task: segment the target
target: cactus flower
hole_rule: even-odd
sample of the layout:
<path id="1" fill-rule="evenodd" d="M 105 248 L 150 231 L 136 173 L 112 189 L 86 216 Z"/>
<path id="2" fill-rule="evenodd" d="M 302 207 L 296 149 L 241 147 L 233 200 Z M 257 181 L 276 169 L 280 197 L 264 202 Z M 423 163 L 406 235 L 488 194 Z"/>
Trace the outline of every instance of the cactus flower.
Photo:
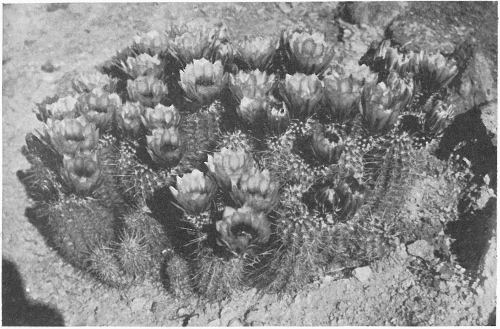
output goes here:
<path id="1" fill-rule="evenodd" d="M 212 35 L 208 29 L 198 29 L 194 31 L 187 31 L 180 35 L 175 37 L 174 41 L 172 43 L 172 47 L 175 53 L 181 60 L 185 64 L 193 62 L 193 60 L 204 58 L 209 59 L 210 53 L 210 48 L 212 44 Z"/>
<path id="2" fill-rule="evenodd" d="M 231 150 L 227 148 L 222 148 L 220 152 L 217 152 L 212 155 L 208 155 L 208 159 L 206 164 L 212 174 L 214 175 L 217 182 L 221 188 L 230 189 L 232 185 L 237 184 L 242 175 L 246 173 L 252 172 L 255 170 L 254 165 L 254 160 L 250 154 L 241 149 L 237 150 Z"/>
<path id="3" fill-rule="evenodd" d="M 278 195 L 279 187 L 278 183 L 272 180 L 269 171 L 267 169 L 260 171 L 248 172 L 242 175 L 238 183 L 232 188 L 231 195 L 234 201 L 241 205 L 245 205 L 258 212 L 262 212 L 267 213 L 272 210 L 278 201 Z"/>
<path id="4" fill-rule="evenodd" d="M 316 32 L 311 34 L 303 32 L 303 33 L 294 32 L 289 36 L 288 40 L 293 58 L 295 59 L 297 71 L 306 74 L 314 74 L 321 75 L 326 70 L 334 55 L 333 48 L 326 43 L 324 34 L 318 33 Z"/>
<path id="5" fill-rule="evenodd" d="M 144 125 L 147 129 L 151 130 L 159 128 L 165 128 L 176 127 L 179 125 L 181 117 L 179 112 L 174 105 L 167 107 L 159 103 L 154 109 L 150 108 L 146 108 L 142 117 L 142 121 Z"/>
<path id="6" fill-rule="evenodd" d="M 143 105 L 149 107 L 153 107 L 160 103 L 168 94 L 168 88 L 163 82 L 156 78 L 151 76 L 141 76 L 134 80 L 127 80 L 127 89 L 130 100 L 135 101 L 133 102 L 139 101 Z"/>
<path id="7" fill-rule="evenodd" d="M 278 42 L 275 38 L 269 37 L 255 37 L 257 38 L 250 39 L 246 38 L 235 46 L 238 53 L 248 66 L 250 70 L 266 70 L 270 65 L 272 61 L 273 57 L 276 52 L 278 46 Z"/>
<path id="8" fill-rule="evenodd" d="M 144 109 L 139 102 L 131 103 L 133 102 L 126 102 L 123 106 L 119 108 L 117 115 L 118 126 L 124 131 L 134 136 L 137 136 L 141 129 L 141 116 L 144 111 Z"/>
<path id="9" fill-rule="evenodd" d="M 112 87 L 113 83 L 113 79 L 106 75 L 96 71 L 92 72 L 80 73 L 72 82 L 72 86 L 74 90 L 78 93 L 86 93 L 91 91 L 96 88 L 101 88 L 109 92 Z"/>
<path id="10" fill-rule="evenodd" d="M 361 205 L 364 199 L 364 187 L 357 182 L 357 180 L 352 177 L 347 177 L 347 178 L 335 186 L 325 186 L 319 190 L 316 197 L 318 203 L 324 212 L 332 213 L 337 220 L 345 220 L 354 214 Z"/>
<path id="11" fill-rule="evenodd" d="M 55 102 L 41 105 L 38 106 L 38 111 L 37 115 L 42 121 L 46 122 L 48 118 L 55 120 L 61 120 L 65 118 L 75 118 L 77 115 L 76 107 L 77 99 L 71 96 L 67 96 L 62 98 L 58 98 Z"/>
<path id="12" fill-rule="evenodd" d="M 403 110 L 404 100 L 400 100 L 382 81 L 381 83 L 365 86 L 362 93 L 360 110 L 365 124 L 372 133 L 383 133 L 392 128 L 397 121 L 400 111 Z"/>
<path id="13" fill-rule="evenodd" d="M 285 131 L 290 123 L 290 114 L 286 105 L 284 102 L 280 102 L 271 95 L 268 99 L 268 104 L 266 108 L 267 114 L 267 122 L 270 128 L 279 134 Z"/>
<path id="14" fill-rule="evenodd" d="M 165 35 L 157 31 L 153 30 L 146 33 L 139 34 L 133 38 L 133 47 L 139 50 L 139 52 L 150 52 L 154 54 L 159 54 L 163 51 L 167 49 L 168 45 L 168 42 Z"/>
<path id="15" fill-rule="evenodd" d="M 93 150 L 97 145 L 99 137 L 99 133 L 94 124 L 89 122 L 83 117 L 79 117 L 75 119 L 66 118 L 59 121 L 49 119 L 47 122 L 47 132 L 55 149 L 61 154 L 66 154 L 71 155 L 79 150 L 83 152 L 84 151 Z"/>
<path id="16" fill-rule="evenodd" d="M 452 61 L 448 61 L 444 56 L 439 53 L 435 54 L 431 54 L 422 51 L 417 57 L 418 67 L 417 78 L 423 87 L 430 90 L 438 90 L 447 86 L 458 73 L 458 68 Z"/>
<path id="17" fill-rule="evenodd" d="M 170 190 L 180 206 L 187 212 L 192 215 L 197 215 L 207 210 L 216 191 L 216 186 L 211 179 L 198 170 L 194 169 L 191 173 L 186 174 L 182 177 L 177 177 L 176 188 L 170 186 Z"/>
<path id="18" fill-rule="evenodd" d="M 291 112 L 293 118 L 303 118 L 312 115 L 323 96 L 323 85 L 316 75 L 306 75 L 302 73 L 296 73 L 293 75 L 286 75 L 285 80 L 285 90 L 286 98 L 290 104 L 289 109 Z"/>
<path id="19" fill-rule="evenodd" d="M 311 142 L 312 149 L 314 153 L 317 158 L 328 163 L 334 163 L 338 161 L 342 152 L 344 148 L 343 144 L 343 140 L 340 134 L 331 126 L 329 128 L 323 129 L 318 128 L 314 130 L 312 135 Z"/>
<path id="20" fill-rule="evenodd" d="M 352 119 L 357 113 L 361 95 L 361 85 L 355 81 L 352 77 L 344 78 L 333 76 L 328 76 L 323 80 L 324 84 L 324 93 L 325 99 L 329 107 L 329 113 L 331 117 L 339 122 L 343 122 L 346 120 Z"/>
<path id="21" fill-rule="evenodd" d="M 161 128 L 152 130 L 152 136 L 146 136 L 147 142 L 147 150 L 154 162 L 163 167 L 173 167 L 179 162 L 182 155 L 181 152 L 181 143 L 178 129 L 173 127 L 165 130 Z"/>
<path id="22" fill-rule="evenodd" d="M 239 100 L 240 100 L 244 97 L 255 99 L 265 99 L 267 94 L 268 94 L 274 85 L 275 75 L 262 72 L 258 70 L 255 70 L 247 73 L 242 71 L 235 75 L 231 74 L 229 79 L 230 81 L 229 87 L 234 96 Z"/>
<path id="23" fill-rule="evenodd" d="M 63 160 L 63 166 L 61 171 L 61 175 L 64 181 L 70 189 L 78 194 L 88 194 L 98 187 L 101 182 L 101 172 L 96 152 L 93 152 L 89 154 L 77 153 L 73 156 L 64 155 Z"/>
<path id="24" fill-rule="evenodd" d="M 222 63 L 219 61 L 212 63 L 203 58 L 199 60 L 194 60 L 193 64 L 188 64 L 184 70 L 180 72 L 180 84 L 187 96 L 187 97 L 204 105 L 210 104 L 216 99 L 218 98 L 226 82 L 226 74 L 224 74 Z"/>
<path id="25" fill-rule="evenodd" d="M 237 209 L 226 207 L 224 211 L 222 220 L 216 221 L 216 229 L 219 234 L 218 243 L 224 245 L 234 252 L 239 254 L 243 254 L 251 250 L 251 248 L 268 242 L 271 234 L 271 224 L 263 213 L 255 213 L 251 208 L 245 207 Z"/>
<path id="26" fill-rule="evenodd" d="M 158 59 L 158 55 L 152 56 L 148 54 L 144 53 L 134 57 L 128 57 L 126 61 L 121 63 L 122 69 L 125 72 L 134 79 L 135 79 L 141 76 L 149 75 L 157 77 L 162 73 L 162 68 L 160 60 Z"/>
<path id="27" fill-rule="evenodd" d="M 444 131 L 451 123 L 453 119 L 456 114 L 455 109 L 453 105 L 447 105 L 440 101 L 426 111 L 424 118 L 424 131 L 428 132 L 435 136 L 441 135 Z"/>
<path id="28" fill-rule="evenodd" d="M 84 94 L 79 97 L 77 105 L 78 112 L 84 116 L 89 122 L 95 123 L 96 127 L 104 130 L 110 126 L 115 112 L 122 104 L 119 96 L 114 93 L 109 93 L 100 88 L 96 88 L 89 93 Z"/>

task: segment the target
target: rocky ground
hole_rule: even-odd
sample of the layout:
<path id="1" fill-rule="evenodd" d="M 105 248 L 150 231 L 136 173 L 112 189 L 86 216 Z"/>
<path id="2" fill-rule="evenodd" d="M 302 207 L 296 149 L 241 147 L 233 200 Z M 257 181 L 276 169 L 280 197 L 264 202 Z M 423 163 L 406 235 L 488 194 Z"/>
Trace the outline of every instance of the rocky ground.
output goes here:
<path id="1" fill-rule="evenodd" d="M 481 213 L 490 237 L 473 256 L 482 258 L 470 282 L 463 276 L 446 276 L 445 270 L 426 280 L 415 270 L 425 261 L 432 263 L 433 256 L 425 253 L 426 242 L 401 247 L 392 254 L 368 267 L 355 269 L 348 278 L 337 280 L 335 272 L 306 287 L 296 296 L 259 295 L 255 290 L 239 293 L 220 303 L 211 304 L 196 300 L 177 300 L 166 294 L 162 287 L 147 283 L 124 291 L 100 286 L 91 278 L 66 264 L 53 250 L 49 249 L 24 212 L 31 205 L 15 173 L 29 167 L 20 151 L 26 133 L 42 127 L 31 112 L 35 103 L 68 87 L 69 78 L 79 71 L 90 70 L 130 43 L 135 34 L 194 19 L 224 20 L 236 36 L 272 33 L 278 29 L 304 24 L 325 32 L 328 38 L 335 38 L 341 30 L 350 56 L 338 59 L 344 65 L 354 65 L 368 49 L 372 41 L 390 36 L 394 42 L 412 49 L 439 49 L 445 54 L 453 54 L 468 39 L 476 50 L 468 72 L 463 79 L 470 79 L 471 87 L 458 98 L 465 111 L 481 102 L 492 102 L 480 110 L 480 124 L 496 154 L 496 126 L 497 8 L 495 3 L 396 3 L 347 5 L 331 3 L 264 3 L 184 4 L 180 3 L 106 4 L 76 4 L 4 5 L 3 84 L 3 224 L 3 324 L 15 314 L 17 321 L 10 324 L 121 325 L 160 326 L 205 325 L 471 325 L 491 323 L 494 319 L 496 280 L 496 240 L 492 230 L 496 225 L 494 200 L 489 202 L 490 210 Z M 496 162 L 494 167 L 483 165 L 475 168 L 496 180 Z M 464 218 L 464 222 L 475 224 L 479 219 Z M 484 206 L 492 194 L 485 194 Z"/>

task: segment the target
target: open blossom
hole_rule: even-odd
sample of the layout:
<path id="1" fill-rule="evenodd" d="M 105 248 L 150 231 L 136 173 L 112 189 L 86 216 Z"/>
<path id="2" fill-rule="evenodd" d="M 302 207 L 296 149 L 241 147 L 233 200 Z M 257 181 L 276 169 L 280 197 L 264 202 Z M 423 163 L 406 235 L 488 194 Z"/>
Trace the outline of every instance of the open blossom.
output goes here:
<path id="1" fill-rule="evenodd" d="M 237 150 L 231 150 L 227 148 L 222 148 L 220 152 L 217 152 L 212 155 L 208 155 L 208 159 L 206 164 L 210 171 L 215 176 L 216 180 L 220 186 L 227 189 L 231 188 L 232 185 L 237 183 L 243 174 L 254 171 L 255 170 L 253 157 L 250 154 L 241 149 Z"/>
<path id="2" fill-rule="evenodd" d="M 161 74 L 162 70 L 161 63 L 157 55 L 151 56 L 148 54 L 144 53 L 134 57 L 128 57 L 126 61 L 121 63 L 123 71 L 130 75 L 134 79 L 140 76 L 150 75 L 157 77 Z"/>
<path id="3" fill-rule="evenodd" d="M 229 87 L 235 97 L 240 100 L 244 97 L 255 99 L 265 99 L 267 95 L 273 87 L 275 79 L 275 75 L 266 73 L 258 70 L 255 70 L 247 73 L 243 71 L 238 72 L 236 75 L 231 74 L 229 79 L 230 81 Z"/>
<path id="4" fill-rule="evenodd" d="M 238 183 L 232 187 L 231 195 L 234 200 L 241 205 L 245 205 L 258 212 L 262 212 L 267 213 L 272 210 L 278 201 L 279 184 L 271 178 L 270 172 L 266 169 L 261 171 L 248 172 L 242 175 Z"/>
<path id="5" fill-rule="evenodd" d="M 158 54 L 167 49 L 168 43 L 166 36 L 164 34 L 154 30 L 145 33 L 141 33 L 134 37 L 133 42 L 133 47 L 136 48 L 142 52 L 146 52 L 148 51 L 154 54 Z"/>
<path id="6" fill-rule="evenodd" d="M 338 161 L 342 152 L 344 148 L 344 143 L 342 137 L 333 127 L 329 127 L 325 129 L 319 127 L 314 130 L 312 135 L 311 142 L 312 149 L 316 157 L 321 160 L 327 163 L 334 163 Z"/>
<path id="7" fill-rule="evenodd" d="M 78 153 L 72 156 L 64 155 L 63 160 L 63 165 L 61 175 L 66 184 L 70 189 L 78 194 L 87 194 L 93 191 L 101 182 L 101 172 L 96 152 L 90 153 Z"/>
<path id="8" fill-rule="evenodd" d="M 180 206 L 187 212 L 193 215 L 197 215 L 207 210 L 216 191 L 216 186 L 212 180 L 201 172 L 195 169 L 192 172 L 181 177 L 177 177 L 176 188 L 170 186 L 170 190 Z"/>
<path id="9" fill-rule="evenodd" d="M 126 102 L 117 112 L 117 117 L 118 125 L 122 130 L 131 134 L 135 136 L 140 132 L 141 128 L 141 116 L 144 110 L 143 106 L 138 102 L 133 103 L 131 102 Z"/>
<path id="10" fill-rule="evenodd" d="M 250 70 L 266 70 L 272 62 L 273 57 L 276 52 L 278 46 L 278 42 L 275 38 L 269 37 L 258 37 L 250 39 L 247 38 L 236 45 L 236 49 L 239 55 L 248 66 Z"/>
<path id="11" fill-rule="evenodd" d="M 285 131 L 290 123 L 290 113 L 285 103 L 286 102 L 278 101 L 274 96 L 269 96 L 268 99 L 266 108 L 267 122 L 268 126 L 274 131 L 279 134 Z"/>
<path id="12" fill-rule="evenodd" d="M 289 109 L 293 118 L 304 118 L 311 115 L 315 112 L 316 108 L 323 96 L 323 85 L 316 75 L 306 75 L 302 73 L 296 73 L 293 75 L 286 75 L 285 80 L 285 88 L 286 97 L 290 104 Z"/>
<path id="13" fill-rule="evenodd" d="M 79 97 L 77 105 L 78 112 L 84 116 L 89 122 L 95 123 L 97 127 L 103 130 L 107 129 L 111 124 L 115 112 L 122 104 L 120 97 L 114 93 L 109 93 L 99 88 L 97 88 Z"/>
<path id="14" fill-rule="evenodd" d="M 46 122 L 49 118 L 53 120 L 61 120 L 65 118 L 75 118 L 77 115 L 76 107 L 77 99 L 71 96 L 65 96 L 67 97 L 58 98 L 55 102 L 51 103 L 39 104 L 38 106 L 38 110 L 36 113 L 39 120 Z"/>
<path id="15" fill-rule="evenodd" d="M 149 107 L 153 107 L 160 103 L 168 94 L 168 88 L 163 82 L 156 78 L 152 76 L 142 76 L 132 80 L 127 80 L 127 91 L 130 99 L 135 102 L 138 101 L 143 105 Z"/>
<path id="16" fill-rule="evenodd" d="M 107 75 L 96 71 L 88 72 L 78 74 L 77 78 L 74 78 L 72 82 L 72 86 L 75 91 L 79 93 L 86 93 L 91 91 L 96 88 L 101 88 L 108 91 L 113 88 L 114 83 L 113 79 Z"/>
<path id="17" fill-rule="evenodd" d="M 416 76 L 422 86 L 430 90 L 438 90 L 447 86 L 458 73 L 458 68 L 452 61 L 448 61 L 441 53 L 431 54 L 422 51 L 418 56 L 418 71 Z"/>
<path id="18" fill-rule="evenodd" d="M 172 127 L 168 129 L 159 128 L 152 131 L 152 136 L 146 136 L 147 142 L 147 150 L 154 162 L 163 167 L 174 167 L 180 160 L 182 155 L 180 135 L 177 128 Z"/>
<path id="19" fill-rule="evenodd" d="M 67 118 L 60 120 L 53 120 L 49 119 L 47 122 L 47 132 L 54 147 L 60 154 L 66 154 L 71 155 L 79 150 L 82 151 L 93 150 L 97 145 L 99 137 L 99 133 L 94 124 L 89 122 L 83 117 L 79 117 L 75 119 Z"/>
<path id="20" fill-rule="evenodd" d="M 338 122 L 342 122 L 346 120 L 351 119 L 357 114 L 361 95 L 361 85 L 351 77 L 343 78 L 331 75 L 324 78 L 323 82 L 324 84 L 324 93 L 325 99 L 328 105 L 329 115 Z"/>
<path id="21" fill-rule="evenodd" d="M 297 71 L 306 74 L 314 74 L 321 75 L 327 68 L 334 55 L 333 48 L 326 43 L 324 34 L 316 32 L 311 34 L 304 32 L 301 33 L 295 32 L 289 36 L 288 40 L 291 52 L 295 60 L 295 64 L 297 68 Z"/>
<path id="22" fill-rule="evenodd" d="M 406 95 L 402 95 L 394 94 L 382 81 L 381 83 L 365 86 L 362 93 L 360 110 L 365 124 L 372 133 L 384 133 L 391 129 L 397 121 L 399 115 L 407 103 Z"/>
<path id="23" fill-rule="evenodd" d="M 222 63 L 219 61 L 212 63 L 203 58 L 199 60 L 194 60 L 193 64 L 188 64 L 185 69 L 180 72 L 180 84 L 187 96 L 190 99 L 206 105 L 212 103 L 215 99 L 219 97 L 222 90 L 226 82 L 226 75 L 223 69 Z"/>
<path id="24" fill-rule="evenodd" d="M 249 207 L 244 207 L 237 209 L 226 207 L 224 211 L 222 220 L 216 221 L 216 228 L 219 235 L 218 239 L 220 244 L 226 246 L 235 253 L 242 254 L 249 252 L 251 248 L 268 242 L 271 234 L 271 226 L 269 221 L 263 213 L 257 213 Z"/>
<path id="25" fill-rule="evenodd" d="M 146 108 L 142 117 L 142 121 L 147 130 L 148 129 L 151 130 L 159 128 L 165 128 L 176 127 L 179 125 L 181 117 L 179 112 L 175 106 L 173 105 L 167 107 L 161 104 L 157 104 L 154 109 L 152 108 Z"/>
<path id="26" fill-rule="evenodd" d="M 330 213 L 338 220 L 345 220 L 354 214 L 364 201 L 364 194 L 365 188 L 353 177 L 350 176 L 345 179 L 328 186 L 324 186 L 323 188 L 319 189 L 316 195 L 316 199 L 322 211 Z"/>

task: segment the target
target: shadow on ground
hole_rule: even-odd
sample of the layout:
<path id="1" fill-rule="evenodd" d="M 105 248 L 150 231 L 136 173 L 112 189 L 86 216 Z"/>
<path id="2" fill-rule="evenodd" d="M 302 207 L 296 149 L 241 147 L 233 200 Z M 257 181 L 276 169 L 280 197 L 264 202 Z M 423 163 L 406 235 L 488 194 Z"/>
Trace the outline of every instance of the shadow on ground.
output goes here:
<path id="1" fill-rule="evenodd" d="M 43 304 L 30 301 L 25 294 L 25 288 L 21 277 L 16 265 L 12 262 L 3 258 L 2 263 L 2 326 L 64 326 L 64 321 L 62 315 L 55 309 Z"/>

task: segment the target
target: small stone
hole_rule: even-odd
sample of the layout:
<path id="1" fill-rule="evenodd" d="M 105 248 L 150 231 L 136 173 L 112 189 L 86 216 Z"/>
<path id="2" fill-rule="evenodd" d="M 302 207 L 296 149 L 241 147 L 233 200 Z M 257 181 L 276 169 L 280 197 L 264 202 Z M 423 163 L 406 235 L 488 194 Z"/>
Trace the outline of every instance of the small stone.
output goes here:
<path id="1" fill-rule="evenodd" d="M 370 276 L 372 272 L 369 266 L 364 266 L 366 267 L 362 267 L 356 268 L 353 272 L 353 274 L 359 281 L 364 283 L 368 281 Z"/>
<path id="2" fill-rule="evenodd" d="M 186 308 L 182 307 L 177 310 L 177 316 L 182 317 L 190 314 L 189 310 Z"/>
<path id="3" fill-rule="evenodd" d="M 50 60 L 41 66 L 42 71 L 46 72 L 51 73 L 57 70 L 57 69 Z"/>
<path id="4" fill-rule="evenodd" d="M 407 251 L 410 255 L 421 258 L 428 261 L 432 260 L 434 257 L 434 249 L 427 241 L 423 240 L 419 240 L 407 246 Z"/>
<path id="5" fill-rule="evenodd" d="M 234 318 L 232 319 L 228 322 L 227 326 L 232 327 L 241 327 L 243 326 L 243 322 L 238 318 Z"/>

